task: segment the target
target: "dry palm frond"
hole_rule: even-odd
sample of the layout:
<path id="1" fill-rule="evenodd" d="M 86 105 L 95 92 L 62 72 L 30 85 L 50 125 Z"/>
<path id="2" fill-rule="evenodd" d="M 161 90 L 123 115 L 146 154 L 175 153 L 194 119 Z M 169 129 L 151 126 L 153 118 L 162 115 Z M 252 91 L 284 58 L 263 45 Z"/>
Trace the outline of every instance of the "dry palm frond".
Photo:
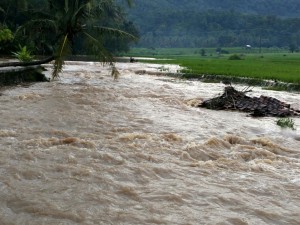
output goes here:
<path id="1" fill-rule="evenodd" d="M 112 68 L 111 75 L 115 81 L 116 80 L 119 78 L 120 74 L 120 73 L 114 64 L 111 64 L 111 70 Z"/>
<path id="2" fill-rule="evenodd" d="M 54 66 L 52 73 L 52 79 L 58 78 L 59 76 L 60 71 L 61 73 L 64 63 L 64 57 L 70 53 L 71 51 L 71 46 L 68 39 L 68 35 L 66 35 L 61 41 L 59 44 L 58 50 L 55 57 Z"/>
<path id="3" fill-rule="evenodd" d="M 104 34 L 111 35 L 117 37 L 125 38 L 129 38 L 133 40 L 138 40 L 136 39 L 138 38 L 133 35 L 129 33 L 118 29 L 102 26 L 93 26 L 93 29 L 103 35 Z"/>

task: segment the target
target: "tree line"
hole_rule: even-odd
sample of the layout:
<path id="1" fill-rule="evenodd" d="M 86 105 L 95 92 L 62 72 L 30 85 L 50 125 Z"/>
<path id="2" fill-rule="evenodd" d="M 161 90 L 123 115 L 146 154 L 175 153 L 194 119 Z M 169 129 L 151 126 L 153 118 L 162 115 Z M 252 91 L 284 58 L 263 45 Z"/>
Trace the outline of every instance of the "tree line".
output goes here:
<path id="1" fill-rule="evenodd" d="M 245 14 L 233 11 L 218 11 L 210 10 L 201 13 L 191 12 L 168 12 L 154 16 L 149 16 L 146 23 L 138 19 L 136 21 L 140 29 L 141 39 L 138 46 L 145 47 L 231 47 L 249 45 L 264 47 L 286 47 L 292 45 L 298 47 L 300 43 L 300 18 L 281 18 L 274 16 L 266 16 Z"/>
<path id="2" fill-rule="evenodd" d="M 136 0 L 134 3 L 135 7 L 129 11 L 129 14 L 134 15 L 146 16 L 150 14 L 157 14 L 161 13 L 178 11 L 185 12 L 192 11 L 200 13 L 208 10 L 223 11 L 228 11 L 232 10 L 243 13 L 247 14 L 262 15 L 275 15 L 279 17 L 286 18 L 295 18 L 299 17 L 300 13 L 300 0 L 237 0 L 173 0 L 154 0 L 148 1 Z"/>

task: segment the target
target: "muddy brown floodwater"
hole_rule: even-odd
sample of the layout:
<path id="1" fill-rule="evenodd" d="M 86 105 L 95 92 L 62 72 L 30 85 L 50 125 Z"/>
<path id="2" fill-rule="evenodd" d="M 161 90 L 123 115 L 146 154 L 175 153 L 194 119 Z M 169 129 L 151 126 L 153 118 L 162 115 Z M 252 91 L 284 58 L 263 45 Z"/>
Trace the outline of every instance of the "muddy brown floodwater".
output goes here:
<path id="1" fill-rule="evenodd" d="M 252 118 L 243 113 L 223 111 L 215 111 L 192 107 L 193 102 L 213 97 L 223 92 L 224 84 L 208 84 L 195 81 L 185 81 L 172 78 L 144 74 L 140 75 L 133 72 L 138 70 L 157 71 L 161 70 L 158 65 L 137 63 L 131 64 L 121 63 L 117 64 L 121 74 L 119 80 L 115 81 L 110 77 L 108 69 L 96 63 L 67 63 L 60 80 L 47 83 L 40 83 L 25 87 L 16 87 L 1 91 L 0 103 L 0 225 L 77 225 L 119 224 L 126 225 L 159 224 L 186 225 L 190 224 L 235 225 L 253 224 L 257 225 L 272 224 L 300 224 L 300 118 L 293 119 L 298 130 L 282 129 L 276 125 L 276 118 Z M 300 108 L 300 94 L 266 91 L 256 87 L 252 94 L 258 96 L 262 94 L 277 98 L 290 104 L 294 108 Z M 179 69 L 173 66 L 168 71 Z M 235 86 L 240 90 L 245 87 Z"/>

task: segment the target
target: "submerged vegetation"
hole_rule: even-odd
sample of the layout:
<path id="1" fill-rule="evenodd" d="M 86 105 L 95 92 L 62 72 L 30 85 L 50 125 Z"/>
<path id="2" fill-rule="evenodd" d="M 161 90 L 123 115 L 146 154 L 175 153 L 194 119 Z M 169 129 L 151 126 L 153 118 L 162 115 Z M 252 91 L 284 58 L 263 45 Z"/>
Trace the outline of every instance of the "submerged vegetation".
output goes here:
<path id="1" fill-rule="evenodd" d="M 295 123 L 293 119 L 289 118 L 281 118 L 277 120 L 276 123 L 279 126 L 283 128 L 289 128 L 293 130 L 297 129 L 295 127 Z"/>

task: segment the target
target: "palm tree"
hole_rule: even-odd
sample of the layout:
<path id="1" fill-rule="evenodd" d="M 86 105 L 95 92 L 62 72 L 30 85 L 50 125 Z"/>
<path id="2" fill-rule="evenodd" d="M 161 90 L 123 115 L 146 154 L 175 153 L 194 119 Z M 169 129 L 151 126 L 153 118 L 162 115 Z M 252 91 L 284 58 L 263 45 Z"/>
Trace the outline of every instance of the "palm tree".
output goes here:
<path id="1" fill-rule="evenodd" d="M 54 54 L 55 59 L 53 72 L 52 75 L 55 79 L 61 71 L 64 63 L 64 57 L 67 55 L 72 53 L 72 48 L 74 45 L 75 37 L 82 36 L 91 43 L 93 53 L 97 55 L 98 59 L 104 62 L 112 62 L 114 57 L 104 48 L 100 37 L 107 33 L 112 35 L 127 36 L 134 38 L 132 35 L 117 29 L 99 26 L 99 20 L 105 20 L 106 16 L 118 18 L 118 11 L 115 2 L 112 0 L 64 0 L 66 1 L 58 0 L 48 0 L 50 12 L 50 16 L 47 22 L 45 23 L 52 24 L 56 34 L 56 44 L 57 42 L 56 50 Z"/>
<path id="2" fill-rule="evenodd" d="M 56 78 L 62 70 L 64 62 L 66 56 L 72 54 L 72 48 L 75 44 L 76 38 L 81 37 L 87 40 L 92 51 L 101 62 L 113 62 L 114 60 L 112 54 L 105 49 L 101 41 L 101 37 L 106 34 L 135 38 L 133 35 L 117 29 L 99 25 L 99 21 L 104 20 L 108 17 L 119 19 L 120 17 L 120 12 L 114 0 L 48 0 L 48 8 L 47 12 L 40 12 L 36 13 L 38 19 L 32 19 L 25 24 L 19 30 L 24 32 L 25 29 L 29 34 L 35 27 L 34 31 L 38 30 L 49 33 L 53 40 L 53 57 L 48 58 L 48 60 L 54 59 L 54 65 L 52 74 L 52 78 Z M 125 0 L 130 6 L 131 0 Z"/>

